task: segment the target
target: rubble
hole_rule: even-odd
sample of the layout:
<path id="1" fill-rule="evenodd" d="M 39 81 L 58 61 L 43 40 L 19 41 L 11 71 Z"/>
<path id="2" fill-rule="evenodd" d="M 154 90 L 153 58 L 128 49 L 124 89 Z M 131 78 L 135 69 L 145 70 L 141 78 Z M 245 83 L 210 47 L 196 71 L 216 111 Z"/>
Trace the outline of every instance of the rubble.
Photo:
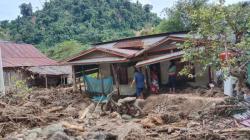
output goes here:
<path id="1" fill-rule="evenodd" d="M 78 112 L 82 110 L 90 104 L 90 100 L 85 96 L 78 93 L 73 93 L 72 89 L 58 88 L 59 89 L 45 90 L 35 90 L 30 94 L 24 97 L 18 96 L 14 94 L 9 94 L 5 96 L 0 100 L 1 104 L 0 109 L 0 135 L 5 138 L 10 133 L 26 129 L 37 127 L 41 127 L 49 124 L 50 123 L 55 122 L 61 120 L 65 118 L 79 118 Z"/>
<path id="2" fill-rule="evenodd" d="M 0 133 L 3 139 L 25 139 L 23 140 L 40 139 L 58 140 L 60 139 L 71 140 L 75 139 L 80 140 L 90 139 L 107 140 L 156 140 L 169 139 L 178 140 L 183 139 L 187 140 L 214 139 L 222 140 L 227 139 L 249 139 L 250 129 L 244 126 L 237 120 L 233 118 L 233 114 L 245 111 L 249 106 L 234 98 L 198 96 L 196 93 L 192 94 L 163 94 L 149 97 L 144 101 L 140 101 L 144 105 L 142 109 L 144 116 L 138 117 L 133 117 L 126 114 L 120 114 L 116 112 L 101 112 L 100 106 L 96 106 L 86 95 L 74 92 L 70 89 L 59 88 L 43 91 L 36 91 L 24 97 L 20 97 L 12 95 L 8 95 L 0 99 Z M 237 115 L 238 118 L 242 119 L 241 115 Z"/>

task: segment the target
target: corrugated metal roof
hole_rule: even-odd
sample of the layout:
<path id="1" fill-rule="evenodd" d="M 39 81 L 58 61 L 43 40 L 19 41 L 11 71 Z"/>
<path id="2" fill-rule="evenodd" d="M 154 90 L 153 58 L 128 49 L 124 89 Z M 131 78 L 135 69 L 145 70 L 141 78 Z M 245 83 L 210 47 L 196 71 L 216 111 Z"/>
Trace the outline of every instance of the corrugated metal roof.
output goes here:
<path id="1" fill-rule="evenodd" d="M 169 32 L 157 34 L 150 35 L 140 36 L 131 37 L 127 38 L 123 38 L 121 39 L 115 40 L 104 42 L 96 43 L 92 45 L 101 45 L 105 44 L 114 43 L 122 41 L 130 40 L 141 39 L 153 38 L 158 37 L 162 37 L 166 36 L 164 37 L 171 35 L 186 34 L 190 31 L 181 31 L 179 32 Z"/>
<path id="2" fill-rule="evenodd" d="M 186 32 L 175 32 L 171 33 L 166 33 L 154 35 L 144 36 L 138 37 L 128 38 L 112 41 L 95 44 L 92 49 L 90 49 L 87 51 L 82 52 L 75 56 L 66 60 L 66 62 L 74 61 L 75 58 L 81 57 L 87 54 L 92 52 L 93 51 L 88 51 L 91 50 L 98 50 L 106 52 L 112 54 L 112 55 L 117 54 L 125 58 L 131 58 L 137 56 L 138 56 L 151 49 L 163 43 L 168 40 L 170 40 L 174 38 L 181 38 L 181 36 L 185 36 Z M 143 45 L 143 47 L 139 48 L 142 43 Z M 100 62 L 103 60 L 99 59 L 100 60 L 96 62 Z"/>
<path id="3" fill-rule="evenodd" d="M 32 45 L 26 44 L 20 44 L 9 42 L 0 42 L 0 46 L 2 54 L 3 66 L 4 67 L 11 67 L 30 66 L 40 66 L 53 65 L 57 65 L 57 62 L 48 58 Z"/>
<path id="4" fill-rule="evenodd" d="M 133 55 L 137 53 L 138 51 L 138 50 L 124 49 L 113 48 L 109 49 L 109 50 L 113 51 L 127 55 L 128 57 Z"/>
<path id="5" fill-rule="evenodd" d="M 150 59 L 141 61 L 136 64 L 136 67 L 141 67 L 147 65 L 149 65 L 165 61 L 174 59 L 179 58 L 185 53 L 182 51 L 178 51 L 180 52 L 176 52 L 168 54 L 164 54 Z"/>
<path id="6" fill-rule="evenodd" d="M 71 66 L 39 66 L 37 67 L 30 67 L 28 70 L 34 73 L 44 75 L 70 75 L 72 73 L 72 69 Z"/>
<path id="7" fill-rule="evenodd" d="M 105 63 L 103 62 L 108 63 L 125 62 L 129 61 L 125 58 L 111 57 L 106 57 L 102 58 L 96 58 L 81 60 L 70 62 L 68 63 L 73 64 L 81 65 L 84 64 L 96 64 Z"/>
<path id="8" fill-rule="evenodd" d="M 146 38 L 142 40 L 144 43 L 144 48 L 146 48 L 162 40 L 168 36 L 162 36 L 158 37 Z"/>
<path id="9" fill-rule="evenodd" d="M 157 37 L 147 38 L 141 39 L 141 43 L 143 44 L 143 48 L 147 48 L 149 46 L 155 44 L 155 43 L 160 41 L 167 37 L 168 36 L 159 36 L 161 37 Z M 115 42 L 103 44 L 92 46 L 98 48 L 112 49 L 117 48 L 116 45 L 118 43 L 120 44 L 118 45 L 125 46 L 129 46 L 127 45 L 128 41 L 123 41 L 125 42 L 117 42 L 113 43 Z M 129 47 L 132 48 L 132 46 Z"/>
<path id="10" fill-rule="evenodd" d="M 133 48 L 134 49 L 142 49 L 143 48 L 143 44 L 144 44 L 141 39 L 136 39 L 138 40 L 130 40 L 118 42 L 113 46 L 114 48 L 125 49 Z"/>

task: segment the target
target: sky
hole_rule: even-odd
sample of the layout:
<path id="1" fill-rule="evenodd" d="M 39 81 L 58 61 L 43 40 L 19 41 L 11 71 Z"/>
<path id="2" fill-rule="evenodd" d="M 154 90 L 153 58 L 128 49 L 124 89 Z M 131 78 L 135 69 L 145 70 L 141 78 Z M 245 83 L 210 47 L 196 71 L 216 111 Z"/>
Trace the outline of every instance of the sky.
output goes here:
<path id="1" fill-rule="evenodd" d="M 43 4 L 46 0 L 0 0 L 0 21 L 3 20 L 11 20 L 15 19 L 18 15 L 20 15 L 19 5 L 20 5 L 23 3 L 31 3 L 33 7 L 33 10 L 36 10 L 41 9 Z M 164 13 L 162 11 L 164 8 L 171 7 L 174 5 L 176 0 L 139 0 L 142 4 L 149 4 L 153 5 L 153 12 L 158 14 L 158 16 L 163 17 L 164 17 Z M 236 3 L 242 1 L 248 1 L 246 0 L 226 0 L 226 4 L 231 4 Z M 137 0 L 130 0 L 136 2 Z M 211 0 L 214 1 L 216 0 Z"/>

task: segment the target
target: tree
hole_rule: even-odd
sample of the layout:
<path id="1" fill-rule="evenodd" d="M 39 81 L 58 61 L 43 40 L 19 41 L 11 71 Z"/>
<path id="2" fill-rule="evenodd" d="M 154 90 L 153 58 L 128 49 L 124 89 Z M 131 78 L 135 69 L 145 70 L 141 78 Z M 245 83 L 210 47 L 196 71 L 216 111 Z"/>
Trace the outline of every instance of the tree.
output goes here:
<path id="1" fill-rule="evenodd" d="M 56 60 L 62 60 L 72 56 L 73 55 L 74 55 L 80 52 L 80 51 L 88 49 L 88 46 L 85 46 L 78 42 L 79 41 L 71 40 L 66 40 L 68 41 L 64 41 L 55 45 L 55 47 L 51 48 L 46 51 L 48 56 Z"/>
<path id="2" fill-rule="evenodd" d="M 32 16 L 33 10 L 32 12 L 32 7 L 31 3 L 28 4 L 24 3 L 19 6 L 21 14 L 23 15 L 21 16 L 28 17 Z"/>
<path id="3" fill-rule="evenodd" d="M 242 92 L 242 89 L 244 85 L 245 71 L 244 67 L 248 63 L 249 59 L 249 55 L 247 53 L 249 50 L 249 35 L 250 7 L 249 3 L 240 3 L 235 5 L 227 6 L 226 7 L 222 1 L 218 4 L 213 4 L 206 6 L 201 7 L 198 9 L 189 9 L 188 14 L 191 20 L 192 31 L 190 33 L 190 39 L 183 44 L 183 49 L 185 52 L 183 61 L 188 61 L 196 64 L 200 64 L 205 71 L 208 67 L 212 67 L 213 69 L 218 70 L 222 69 L 226 73 L 225 78 L 230 74 L 238 78 L 237 89 L 238 93 Z M 222 61 L 219 57 L 221 52 L 229 52 L 234 54 L 234 57 L 227 57 L 226 61 Z M 188 67 L 185 68 L 188 69 Z"/>
<path id="4" fill-rule="evenodd" d="M 17 19 L 10 22 L 7 27 L 10 32 L 11 38 L 16 41 L 20 41 L 33 44 L 40 47 L 49 48 L 55 47 L 59 43 L 69 40 L 76 40 L 83 44 L 91 44 L 99 42 L 117 39 L 125 37 L 131 37 L 135 35 L 134 32 L 141 29 L 148 24 L 155 26 L 160 22 L 160 18 L 155 14 L 150 12 L 151 10 L 150 6 L 146 9 L 140 4 L 133 3 L 128 0 L 52 0 L 44 3 L 44 7 L 42 9 L 32 13 L 32 6 L 29 4 L 22 4 L 20 7 L 22 16 L 18 17 Z"/>
<path id="5" fill-rule="evenodd" d="M 10 40 L 10 38 L 7 30 L 0 27 L 0 40 Z"/>
<path id="6" fill-rule="evenodd" d="M 189 16 L 188 12 L 190 9 L 194 10 L 204 6 L 207 5 L 208 0 L 178 0 L 175 5 L 171 8 L 166 8 L 165 10 L 167 17 L 167 18 L 161 21 L 159 25 L 155 28 L 155 32 L 157 33 L 166 32 L 185 31 L 187 31 L 191 30 L 191 20 Z"/>
<path id="7" fill-rule="evenodd" d="M 153 8 L 153 6 L 149 4 L 147 4 L 143 6 L 144 10 L 149 13 L 149 11 L 150 13 Z"/>

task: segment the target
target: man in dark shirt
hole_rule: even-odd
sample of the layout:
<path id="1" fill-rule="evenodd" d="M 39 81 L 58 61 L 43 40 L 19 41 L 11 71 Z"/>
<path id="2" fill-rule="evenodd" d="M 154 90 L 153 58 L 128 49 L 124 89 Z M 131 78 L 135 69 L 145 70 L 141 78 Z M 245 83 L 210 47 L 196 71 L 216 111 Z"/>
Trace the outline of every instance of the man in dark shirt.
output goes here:
<path id="1" fill-rule="evenodd" d="M 132 88 L 135 82 L 136 86 L 136 94 L 137 98 L 143 99 L 143 95 L 142 93 L 144 89 L 145 85 L 145 79 L 143 73 L 142 74 L 141 69 L 135 69 L 135 73 L 133 81 L 131 85 Z"/>

